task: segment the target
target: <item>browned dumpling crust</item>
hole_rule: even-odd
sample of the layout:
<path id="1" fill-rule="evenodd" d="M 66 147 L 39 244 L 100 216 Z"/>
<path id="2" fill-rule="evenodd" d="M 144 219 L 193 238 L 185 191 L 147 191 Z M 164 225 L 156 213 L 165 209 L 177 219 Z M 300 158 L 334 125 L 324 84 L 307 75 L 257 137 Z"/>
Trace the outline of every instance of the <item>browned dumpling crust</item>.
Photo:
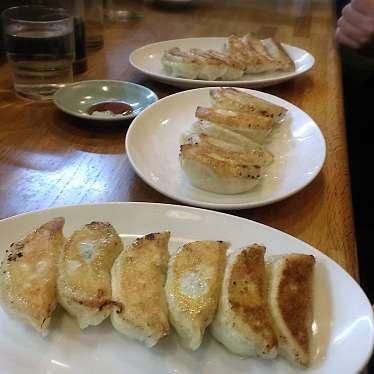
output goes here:
<path id="1" fill-rule="evenodd" d="M 1 262 L 0 285 L 0 292 L 1 300 L 6 309 L 13 315 L 26 321 L 39 332 L 43 335 L 47 334 L 51 317 L 57 303 L 57 289 L 56 285 L 57 277 L 57 263 L 64 243 L 63 228 L 65 221 L 63 217 L 59 217 L 51 220 L 38 228 L 19 241 L 11 244 L 9 249 L 5 250 L 5 254 Z"/>

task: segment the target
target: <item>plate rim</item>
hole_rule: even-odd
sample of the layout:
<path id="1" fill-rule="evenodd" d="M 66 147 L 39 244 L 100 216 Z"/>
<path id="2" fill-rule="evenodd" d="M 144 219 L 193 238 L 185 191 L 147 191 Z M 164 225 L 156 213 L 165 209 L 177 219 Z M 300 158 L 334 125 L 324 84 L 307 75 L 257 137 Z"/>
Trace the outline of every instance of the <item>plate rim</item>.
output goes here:
<path id="1" fill-rule="evenodd" d="M 173 97 L 181 95 L 188 95 L 192 92 L 208 90 L 221 87 L 201 87 L 175 93 L 159 100 L 149 106 L 136 117 L 129 127 L 126 134 L 125 143 L 126 155 L 137 175 L 148 185 L 163 195 L 175 200 L 191 206 L 195 206 L 207 209 L 236 210 L 249 209 L 269 205 L 286 199 L 296 194 L 308 186 L 311 182 L 315 180 L 320 173 L 325 163 L 327 155 L 327 144 L 321 129 L 311 116 L 295 105 L 277 96 L 264 92 L 253 89 L 241 88 L 240 89 L 245 91 L 258 92 L 268 97 L 274 97 L 301 111 L 314 123 L 322 141 L 322 148 L 323 150 L 322 161 L 315 173 L 308 181 L 307 183 L 300 186 L 296 189 L 291 191 L 286 194 L 274 199 L 270 198 L 259 202 L 243 203 L 213 203 L 188 199 L 183 197 L 177 197 L 170 193 L 164 191 L 160 188 L 154 182 L 149 180 L 140 169 L 136 166 L 130 150 L 131 149 L 130 138 L 138 121 L 140 121 L 141 117 L 146 111 L 151 109 L 152 107 Z"/>
<path id="2" fill-rule="evenodd" d="M 129 57 L 129 61 L 132 67 L 141 72 L 158 80 L 161 79 L 164 81 L 171 82 L 174 84 L 178 83 L 191 86 L 198 84 L 199 86 L 206 85 L 249 85 L 278 83 L 295 78 L 296 77 L 307 72 L 312 69 L 315 63 L 315 58 L 311 53 L 304 49 L 296 46 L 285 43 L 281 43 L 283 47 L 289 47 L 305 53 L 311 58 L 311 62 L 309 66 L 302 68 L 299 72 L 294 71 L 284 76 L 246 80 L 221 81 L 217 80 L 216 81 L 204 80 L 190 79 L 178 77 L 174 77 L 163 74 L 156 73 L 142 67 L 134 62 L 135 55 L 143 51 L 148 49 L 148 48 L 160 46 L 166 43 L 176 43 L 182 41 L 189 41 L 205 39 L 209 40 L 210 39 L 227 39 L 227 37 L 192 37 L 190 38 L 171 39 L 147 44 L 132 51 Z"/>
<path id="3" fill-rule="evenodd" d="M 140 88 L 147 91 L 154 97 L 155 101 L 151 105 L 155 104 L 159 99 L 158 95 L 154 91 L 147 87 L 139 84 L 128 81 L 117 80 L 103 79 L 104 80 L 96 79 L 90 80 L 84 80 L 70 83 L 58 89 L 54 94 L 52 98 L 53 103 L 55 104 L 57 108 L 67 114 L 71 115 L 75 117 L 80 118 L 87 120 L 106 122 L 122 121 L 129 120 L 137 117 L 141 112 L 138 113 L 134 112 L 128 115 L 124 116 L 120 118 L 115 117 L 111 118 L 99 117 L 94 117 L 94 118 L 77 113 L 68 109 L 59 102 L 59 93 L 67 90 L 71 87 L 82 85 L 89 85 L 93 83 L 103 83 L 105 82 L 118 84 L 119 83 L 122 85 L 127 85 Z M 147 109 L 150 106 L 146 106 L 143 110 Z"/>
<path id="4" fill-rule="evenodd" d="M 88 203 L 78 204 L 73 204 L 47 208 L 43 208 L 27 212 L 23 212 L 0 220 L 0 227 L 8 222 L 15 221 L 20 218 L 29 216 L 30 218 L 45 213 L 52 213 L 55 211 L 66 210 L 77 208 L 98 208 L 108 206 L 116 206 L 121 208 L 126 206 L 153 207 L 164 209 L 177 209 L 198 212 L 219 217 L 229 217 L 230 220 L 239 221 L 251 225 L 259 227 L 297 242 L 316 255 L 316 257 L 327 262 L 349 279 L 356 289 L 358 294 L 362 300 L 367 305 L 370 312 L 370 319 L 372 327 L 374 323 L 374 314 L 369 299 L 358 282 L 339 264 L 327 255 L 315 247 L 300 239 L 278 229 L 253 220 L 223 212 L 219 212 L 201 208 L 181 205 L 149 202 L 125 202 L 113 201 L 111 202 Z M 367 357 L 363 359 L 360 367 L 357 372 L 361 372 L 367 364 L 374 350 L 374 334 L 371 334 L 371 339 L 368 345 L 369 349 Z"/>

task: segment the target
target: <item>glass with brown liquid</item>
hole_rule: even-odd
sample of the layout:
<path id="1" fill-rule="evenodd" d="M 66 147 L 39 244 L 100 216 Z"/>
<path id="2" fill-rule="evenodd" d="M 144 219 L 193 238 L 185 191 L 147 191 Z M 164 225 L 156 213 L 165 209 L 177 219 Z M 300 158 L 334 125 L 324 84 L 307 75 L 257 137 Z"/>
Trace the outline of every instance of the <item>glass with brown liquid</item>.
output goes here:
<path id="1" fill-rule="evenodd" d="M 86 40 L 86 44 L 87 48 L 98 49 L 103 48 L 104 38 L 104 19 L 103 4 L 103 0 L 85 0 L 85 14 Z"/>

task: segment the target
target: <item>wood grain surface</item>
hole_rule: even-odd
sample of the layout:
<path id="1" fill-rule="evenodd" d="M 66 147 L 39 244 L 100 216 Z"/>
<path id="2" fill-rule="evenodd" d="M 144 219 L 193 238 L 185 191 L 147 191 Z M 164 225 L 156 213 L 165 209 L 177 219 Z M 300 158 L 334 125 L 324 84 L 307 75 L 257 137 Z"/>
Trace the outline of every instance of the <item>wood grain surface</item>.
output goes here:
<path id="1" fill-rule="evenodd" d="M 128 62 L 129 54 L 136 48 L 152 42 L 178 38 L 206 36 L 226 36 L 231 33 L 257 32 L 261 37 L 275 36 L 281 41 L 306 49 L 316 57 L 316 64 L 311 72 L 292 81 L 263 90 L 290 101 L 312 116 L 321 128 L 327 142 L 327 159 L 322 172 L 310 185 L 297 194 L 281 202 L 257 209 L 231 212 L 233 214 L 264 223 L 288 233 L 318 248 L 342 265 L 354 277 L 358 276 L 357 254 L 354 234 L 343 110 L 340 68 L 334 38 L 335 17 L 332 2 L 327 0 L 269 1 L 254 0 L 230 1 L 198 1 L 194 8 L 187 10 L 165 10 L 147 5 L 143 19 L 122 23 L 105 24 L 105 48 L 89 54 L 88 71 L 74 79 L 122 79 L 148 86 L 161 97 L 177 92 L 177 89 L 153 81 L 133 69 Z M 124 143 L 126 126 L 110 129 L 95 128 L 89 123 L 67 117 L 57 110 L 52 103 L 35 103 L 18 98 L 14 95 L 9 66 L 2 64 L 0 71 L 0 218 L 37 209 L 80 203 L 112 201 L 137 201 L 177 203 L 156 192 L 136 176 L 127 158 Z"/>

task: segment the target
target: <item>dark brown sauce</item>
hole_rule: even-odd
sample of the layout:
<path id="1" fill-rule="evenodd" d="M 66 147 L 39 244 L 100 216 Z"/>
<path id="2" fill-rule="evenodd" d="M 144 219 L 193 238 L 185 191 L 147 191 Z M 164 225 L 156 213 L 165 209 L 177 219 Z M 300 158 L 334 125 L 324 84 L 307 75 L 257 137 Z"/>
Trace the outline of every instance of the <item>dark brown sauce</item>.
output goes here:
<path id="1" fill-rule="evenodd" d="M 92 113 L 97 111 L 100 112 L 109 111 L 116 115 L 120 114 L 125 115 L 131 114 L 133 111 L 133 109 L 129 104 L 121 102 L 101 102 L 90 107 L 87 111 L 88 115 L 92 115 Z"/>

